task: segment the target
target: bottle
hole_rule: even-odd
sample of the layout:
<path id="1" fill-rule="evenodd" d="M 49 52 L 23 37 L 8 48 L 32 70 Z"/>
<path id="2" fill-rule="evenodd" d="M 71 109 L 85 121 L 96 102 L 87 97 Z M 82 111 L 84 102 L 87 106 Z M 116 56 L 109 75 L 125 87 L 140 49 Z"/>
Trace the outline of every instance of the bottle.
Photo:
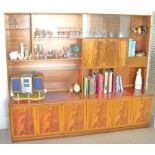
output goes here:
<path id="1" fill-rule="evenodd" d="M 139 68 L 137 72 L 137 74 L 135 82 L 135 89 L 140 90 L 142 89 L 142 79 L 141 70 L 143 69 Z"/>

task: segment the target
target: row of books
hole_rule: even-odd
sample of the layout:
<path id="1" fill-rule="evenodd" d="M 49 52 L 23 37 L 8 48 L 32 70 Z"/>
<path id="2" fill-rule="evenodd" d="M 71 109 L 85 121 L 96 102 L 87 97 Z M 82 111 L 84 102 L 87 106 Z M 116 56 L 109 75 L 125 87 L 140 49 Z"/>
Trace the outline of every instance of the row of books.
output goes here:
<path id="1" fill-rule="evenodd" d="M 104 75 L 100 73 L 94 73 L 92 76 L 86 75 L 83 77 L 83 92 L 85 96 L 89 95 L 90 94 L 94 94 L 98 93 L 99 94 L 117 92 L 123 91 L 123 89 L 122 76 L 119 74 L 113 74 L 113 71 L 109 69 L 105 70 L 105 71 Z"/>
<path id="2" fill-rule="evenodd" d="M 136 46 L 136 41 L 133 39 L 129 39 L 129 43 L 128 52 L 128 56 L 131 57 L 135 56 Z"/>

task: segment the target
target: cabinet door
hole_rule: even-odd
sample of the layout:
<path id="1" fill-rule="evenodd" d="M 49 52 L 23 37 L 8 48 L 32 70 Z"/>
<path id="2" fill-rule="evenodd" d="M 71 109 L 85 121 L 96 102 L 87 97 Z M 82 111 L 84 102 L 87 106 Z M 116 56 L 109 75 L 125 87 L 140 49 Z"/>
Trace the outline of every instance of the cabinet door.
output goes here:
<path id="1" fill-rule="evenodd" d="M 109 103 L 109 127 L 112 128 L 119 127 L 128 126 L 129 124 L 130 119 L 131 107 L 131 98 L 128 98 L 124 99 L 120 99 L 110 100 Z"/>
<path id="2" fill-rule="evenodd" d="M 87 102 L 87 129 L 89 130 L 102 129 L 107 128 L 107 114 L 108 114 L 107 112 L 108 108 L 107 110 L 108 104 L 107 106 L 107 101 L 101 101 L 99 102 L 96 101 L 92 102 Z"/>
<path id="3" fill-rule="evenodd" d="M 126 39 L 84 39 L 83 42 L 83 64 L 84 68 L 102 68 L 107 67 L 105 68 L 120 67 L 125 66 L 126 60 L 127 51 L 128 47 L 128 40 Z"/>
<path id="4" fill-rule="evenodd" d="M 39 135 L 48 135 L 57 134 L 61 132 L 61 104 L 54 105 L 50 104 L 52 105 L 40 105 L 37 107 L 38 119 L 38 129 Z"/>
<path id="5" fill-rule="evenodd" d="M 150 120 L 150 116 L 152 105 L 152 97 L 146 96 L 148 97 L 138 97 L 132 98 L 132 102 L 131 117 L 131 124 L 135 125 L 144 124 L 148 124 Z"/>
<path id="6" fill-rule="evenodd" d="M 63 126 L 63 132 L 66 133 L 79 132 L 85 130 L 85 126 L 86 114 L 86 104 L 81 102 L 76 102 L 74 103 L 67 103 L 62 105 L 62 110 Z"/>
<path id="7" fill-rule="evenodd" d="M 36 123 L 36 107 L 34 106 L 18 106 L 16 107 L 10 107 L 10 120 L 11 130 L 12 138 L 19 138 L 30 137 L 37 136 Z"/>
<path id="8" fill-rule="evenodd" d="M 100 39 L 84 39 L 83 42 L 83 61 L 84 59 L 83 64 L 84 68 L 97 68 L 104 67 L 105 55 L 104 50 L 105 50 L 102 43 Z M 106 40 L 103 41 L 106 42 Z"/>

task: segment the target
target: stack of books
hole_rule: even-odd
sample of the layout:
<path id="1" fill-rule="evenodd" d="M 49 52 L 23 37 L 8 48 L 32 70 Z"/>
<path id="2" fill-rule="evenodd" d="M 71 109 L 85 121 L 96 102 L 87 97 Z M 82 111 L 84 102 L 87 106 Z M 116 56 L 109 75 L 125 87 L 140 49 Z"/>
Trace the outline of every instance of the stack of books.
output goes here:
<path id="1" fill-rule="evenodd" d="M 85 96 L 89 95 L 90 94 L 102 94 L 122 92 L 123 90 L 122 76 L 119 74 L 113 74 L 113 71 L 109 69 L 106 69 L 104 74 L 98 73 L 99 74 L 95 73 L 94 72 L 93 76 L 86 76 L 86 74 L 83 78 L 83 92 Z"/>

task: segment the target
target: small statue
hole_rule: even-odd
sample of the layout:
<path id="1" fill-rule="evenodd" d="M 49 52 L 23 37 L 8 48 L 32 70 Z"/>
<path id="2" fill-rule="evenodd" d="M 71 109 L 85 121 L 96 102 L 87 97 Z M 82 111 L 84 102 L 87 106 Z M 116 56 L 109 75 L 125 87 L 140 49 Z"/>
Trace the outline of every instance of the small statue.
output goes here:
<path id="1" fill-rule="evenodd" d="M 20 43 L 20 48 L 21 60 L 24 60 L 24 47 L 23 43 Z"/>

